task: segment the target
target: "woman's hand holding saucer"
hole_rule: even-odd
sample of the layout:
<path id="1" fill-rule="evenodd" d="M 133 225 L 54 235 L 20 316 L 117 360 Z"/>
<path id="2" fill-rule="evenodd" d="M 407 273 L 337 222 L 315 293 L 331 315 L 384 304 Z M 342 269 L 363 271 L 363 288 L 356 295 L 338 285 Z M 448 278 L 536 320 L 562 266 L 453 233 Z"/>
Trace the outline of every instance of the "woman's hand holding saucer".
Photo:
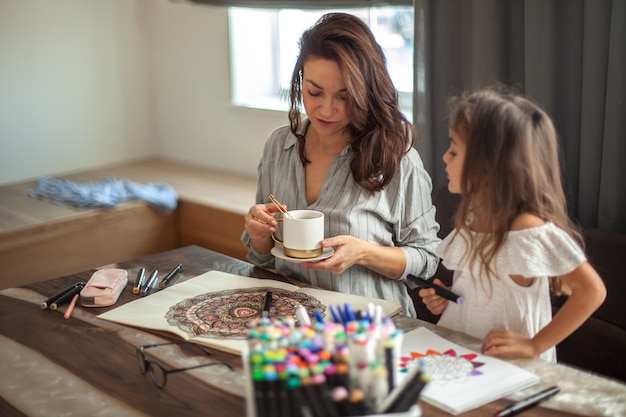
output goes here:
<path id="1" fill-rule="evenodd" d="M 307 262 L 300 264 L 305 268 L 319 270 L 327 270 L 334 274 L 340 274 L 358 262 L 363 252 L 361 249 L 363 244 L 367 244 L 367 242 L 348 235 L 340 235 L 332 238 L 328 238 L 321 241 L 322 248 L 329 248 L 334 247 L 335 251 L 333 255 L 327 259 L 315 262 Z"/>

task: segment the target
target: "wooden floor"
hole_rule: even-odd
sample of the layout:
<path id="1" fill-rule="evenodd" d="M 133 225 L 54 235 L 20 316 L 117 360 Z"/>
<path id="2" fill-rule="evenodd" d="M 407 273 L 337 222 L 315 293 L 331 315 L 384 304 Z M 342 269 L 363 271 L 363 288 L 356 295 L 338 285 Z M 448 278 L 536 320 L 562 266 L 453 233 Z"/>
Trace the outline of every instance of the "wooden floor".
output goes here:
<path id="1" fill-rule="evenodd" d="M 26 284 L 140 256 L 188 245 L 197 245 L 244 260 L 247 251 L 240 240 L 245 212 L 255 203 L 256 179 L 217 171 L 163 159 L 148 159 L 75 173 L 54 176 L 76 182 L 95 181 L 111 177 L 130 180 L 143 184 L 165 182 L 174 188 L 179 196 L 178 210 L 166 216 L 149 207 L 145 202 L 121 203 L 113 209 L 79 209 L 27 196 L 26 191 L 36 186 L 36 180 L 0 186 L 0 269 L 5 273 L 0 279 L 0 288 Z"/>

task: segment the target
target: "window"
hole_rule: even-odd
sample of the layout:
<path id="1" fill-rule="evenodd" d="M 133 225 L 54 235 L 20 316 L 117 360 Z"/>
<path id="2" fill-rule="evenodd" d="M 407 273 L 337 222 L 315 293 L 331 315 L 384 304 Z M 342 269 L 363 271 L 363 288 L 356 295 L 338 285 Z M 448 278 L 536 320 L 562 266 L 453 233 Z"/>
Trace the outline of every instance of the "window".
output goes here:
<path id="1" fill-rule="evenodd" d="M 302 32 L 314 24 L 327 10 L 273 9 L 255 9 L 230 7 L 229 12 L 231 64 L 231 84 L 233 104 L 238 106 L 278 110 L 287 110 L 288 106 L 283 92 L 289 89 L 289 82 L 298 52 L 298 42 Z M 360 17 L 369 25 L 385 53 L 390 74 L 399 94 L 401 108 L 409 120 L 412 120 L 413 64 L 413 8 L 409 6 L 405 7 L 388 6 L 343 10 Z"/>

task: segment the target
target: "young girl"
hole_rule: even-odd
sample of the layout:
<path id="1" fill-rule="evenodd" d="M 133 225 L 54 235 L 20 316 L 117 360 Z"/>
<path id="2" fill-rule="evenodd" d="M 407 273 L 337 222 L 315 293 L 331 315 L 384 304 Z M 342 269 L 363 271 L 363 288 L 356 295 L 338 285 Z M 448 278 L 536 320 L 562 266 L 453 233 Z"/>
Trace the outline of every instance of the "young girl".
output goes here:
<path id="1" fill-rule="evenodd" d="M 438 325 L 465 332 L 483 340 L 482 352 L 487 355 L 509 358 L 541 358 L 556 362 L 555 346 L 579 327 L 604 301 L 606 290 L 600 277 L 587 261 L 579 243 L 581 239 L 569 220 L 560 177 L 557 135 L 548 114 L 527 99 L 493 87 L 451 100 L 450 145 L 444 156 L 450 192 L 462 194 L 455 220 L 455 229 L 440 245 L 437 252 L 446 267 L 454 271 L 452 290 L 465 298 L 462 304 L 451 303 L 435 294 L 433 289 L 421 289 L 419 293 L 431 313 L 442 314 Z M 570 297 L 552 319 L 550 290 Z"/>

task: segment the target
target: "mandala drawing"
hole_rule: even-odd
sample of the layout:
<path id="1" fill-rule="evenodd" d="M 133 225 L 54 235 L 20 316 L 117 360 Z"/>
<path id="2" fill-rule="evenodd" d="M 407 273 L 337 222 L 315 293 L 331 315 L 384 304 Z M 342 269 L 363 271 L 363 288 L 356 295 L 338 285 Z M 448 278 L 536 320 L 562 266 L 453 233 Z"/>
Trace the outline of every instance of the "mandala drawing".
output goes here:
<path id="1" fill-rule="evenodd" d="M 256 287 L 213 292 L 186 299 L 169 308 L 165 316 L 169 324 L 177 327 L 188 334 L 190 338 L 197 336 L 218 339 L 243 339 L 247 337 L 248 322 L 253 319 L 261 317 L 267 292 L 272 292 L 272 301 L 270 311 L 270 316 L 294 316 L 297 305 L 302 304 L 312 317 L 314 310 L 324 314 L 326 307 L 314 297 L 307 294 L 270 287 Z"/>
<path id="2" fill-rule="evenodd" d="M 411 352 L 409 357 L 401 357 L 401 367 L 405 373 L 413 366 L 420 366 L 431 379 L 431 381 L 436 381 L 442 383 L 453 381 L 460 381 L 468 377 L 482 375 L 482 372 L 476 368 L 482 367 L 484 363 L 475 361 L 477 355 L 473 353 L 461 355 L 458 355 L 454 349 L 450 349 L 442 353 L 430 349 L 425 353 Z"/>

